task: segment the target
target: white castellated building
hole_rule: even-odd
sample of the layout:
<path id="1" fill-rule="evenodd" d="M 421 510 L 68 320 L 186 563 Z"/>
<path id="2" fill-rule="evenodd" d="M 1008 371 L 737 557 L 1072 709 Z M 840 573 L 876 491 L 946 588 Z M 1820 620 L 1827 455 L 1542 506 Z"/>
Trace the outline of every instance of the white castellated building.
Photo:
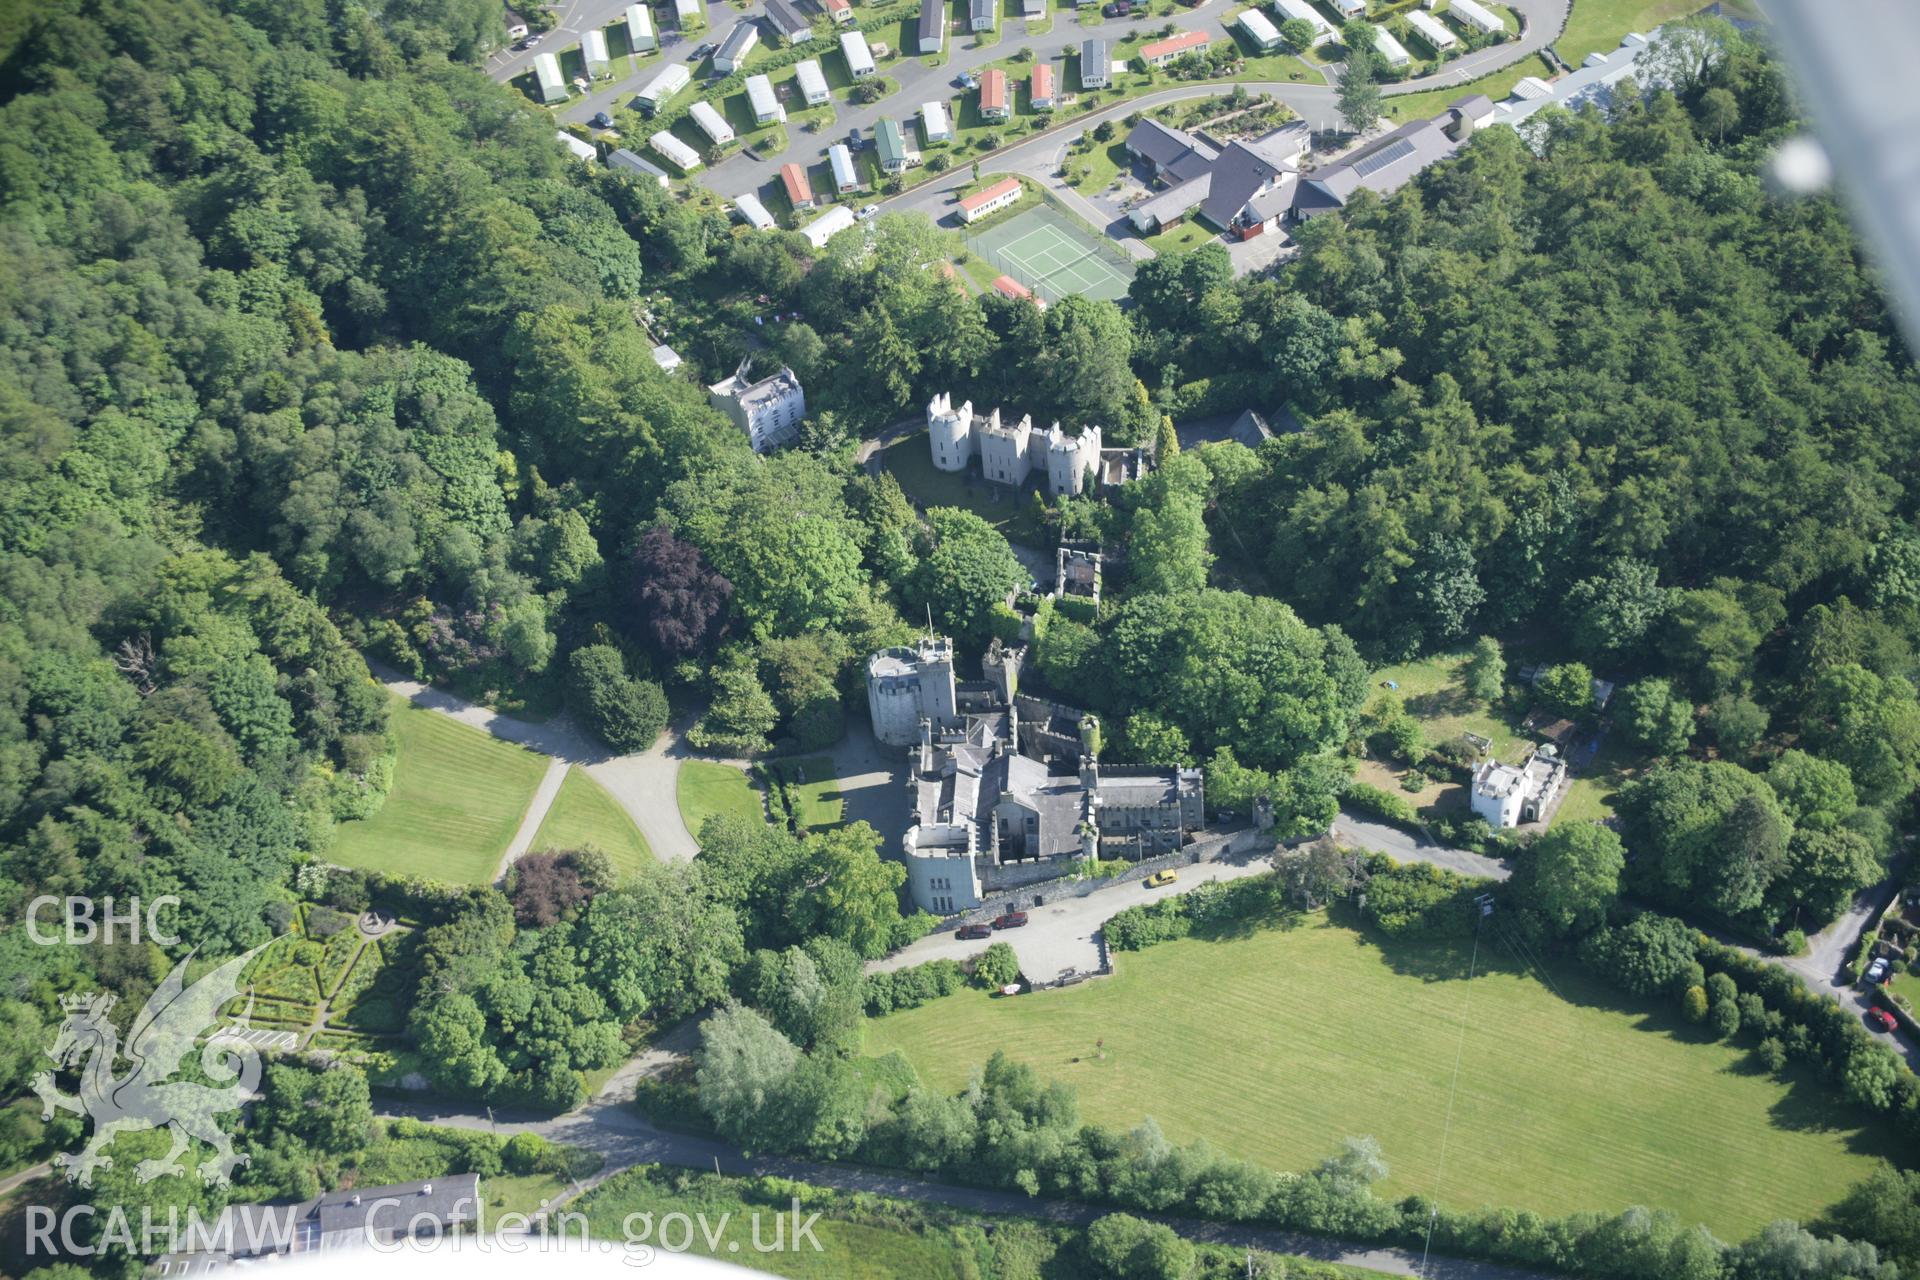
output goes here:
<path id="1" fill-rule="evenodd" d="M 911 747 L 920 741 L 920 722 L 926 719 L 936 731 L 948 731 L 960 725 L 954 670 L 954 654 L 950 638 L 927 636 L 915 648 L 897 647 L 878 651 L 870 657 L 868 667 L 869 707 L 875 736 L 882 742 L 895 747 Z"/>
<path id="2" fill-rule="evenodd" d="M 1036 467 L 1045 468 L 1047 492 L 1052 496 L 1079 496 L 1088 489 L 1088 476 L 1097 474 L 1101 465 L 1102 437 L 1100 426 L 1089 425 L 1076 437 L 1064 432 L 1057 422 L 1044 431 L 1033 424 L 1030 415 L 1023 415 L 1017 424 L 1003 424 L 999 410 L 977 417 L 969 400 L 955 408 L 948 393 L 939 393 L 928 403 L 927 418 L 932 459 L 937 469 L 960 472 L 977 456 L 985 479 L 1015 487 L 1023 485 Z"/>

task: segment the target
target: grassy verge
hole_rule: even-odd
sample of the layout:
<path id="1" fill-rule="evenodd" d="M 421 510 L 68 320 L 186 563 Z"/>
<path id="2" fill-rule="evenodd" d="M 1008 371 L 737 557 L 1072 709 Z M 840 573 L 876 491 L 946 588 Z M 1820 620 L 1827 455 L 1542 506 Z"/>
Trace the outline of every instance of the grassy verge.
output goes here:
<path id="1" fill-rule="evenodd" d="M 1191 217 L 1178 225 L 1146 238 L 1144 242 L 1158 255 L 1176 254 L 1186 252 L 1205 244 L 1219 239 L 1218 234 Z"/>
<path id="2" fill-rule="evenodd" d="M 654 857 L 642 834 L 612 796 L 585 771 L 577 767 L 569 770 L 554 803 L 535 836 L 531 847 L 536 851 L 572 849 L 590 845 L 608 855 L 617 873 L 623 876 L 635 875 L 654 864 Z"/>
<path id="3" fill-rule="evenodd" d="M 688 830 L 697 835 L 708 816 L 723 815 L 759 820 L 765 816 L 761 797 L 746 775 L 735 766 L 705 761 L 690 760 L 683 763 L 678 775 L 677 799 L 682 818 Z"/>
<path id="4" fill-rule="evenodd" d="M 546 768 L 546 758 L 439 714 L 396 699 L 391 723 L 399 746 L 392 791 L 382 809 L 371 818 L 340 824 L 330 859 L 344 865 L 455 883 L 488 883 Z"/>
<path id="5" fill-rule="evenodd" d="M 1737 1239 L 1777 1217 L 1811 1218 L 1890 1150 L 1891 1136 L 1865 1131 L 1831 1085 L 1797 1074 L 1783 1083 L 1753 1068 L 1744 1050 L 1709 1040 L 1666 1003 L 1633 1002 L 1580 973 L 1555 970 L 1551 988 L 1519 965 L 1496 937 L 1483 940 L 1471 984 L 1467 945 L 1384 943 L 1316 914 L 1220 940 L 1183 940 L 1121 957 L 1117 975 L 1077 988 L 1000 1001 L 967 991 L 867 1024 L 867 1052 L 901 1051 L 931 1086 L 958 1091 L 974 1066 L 1002 1047 L 1046 1076 L 1075 1085 L 1087 1119 L 1127 1127 L 1151 1114 L 1174 1140 L 1200 1138 L 1282 1170 L 1309 1167 L 1349 1135 L 1378 1137 L 1391 1169 L 1385 1193 L 1430 1195 L 1459 1208 L 1491 1203 L 1552 1214 L 1649 1204 Z"/>

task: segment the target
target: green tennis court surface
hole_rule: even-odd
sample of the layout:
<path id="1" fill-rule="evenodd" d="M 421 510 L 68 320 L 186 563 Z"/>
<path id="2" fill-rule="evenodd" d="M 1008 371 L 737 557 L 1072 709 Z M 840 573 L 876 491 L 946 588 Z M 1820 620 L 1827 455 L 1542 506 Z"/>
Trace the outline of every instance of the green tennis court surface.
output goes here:
<path id="1" fill-rule="evenodd" d="M 1043 207 L 1024 212 L 973 239 L 971 246 L 989 262 L 1051 302 L 1071 294 L 1116 301 L 1126 296 L 1134 273 L 1132 264 L 1118 248 L 1110 245 L 1054 209 Z"/>

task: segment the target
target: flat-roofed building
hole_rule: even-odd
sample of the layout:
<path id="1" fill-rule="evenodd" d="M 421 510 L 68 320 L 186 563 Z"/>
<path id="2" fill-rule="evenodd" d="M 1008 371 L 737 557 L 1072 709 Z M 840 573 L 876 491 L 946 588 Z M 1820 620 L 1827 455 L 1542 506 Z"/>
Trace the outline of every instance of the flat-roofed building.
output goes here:
<path id="1" fill-rule="evenodd" d="M 829 87 L 820 63 L 812 58 L 795 64 L 795 80 L 800 89 L 803 100 L 809 106 L 820 105 L 828 102 L 830 97 Z"/>
<path id="2" fill-rule="evenodd" d="M 777 223 L 758 196 L 752 192 L 745 192 L 735 198 L 735 206 L 744 221 L 757 230 L 766 231 L 777 229 Z"/>
<path id="3" fill-rule="evenodd" d="M 929 101 L 922 105 L 920 114 L 925 142 L 929 145 L 952 142 L 953 134 L 947 111 L 943 103 L 936 101 Z"/>
<path id="4" fill-rule="evenodd" d="M 735 132 L 717 109 L 705 101 L 696 101 L 689 107 L 689 115 L 696 126 L 716 145 L 724 145 L 735 140 Z"/>
<path id="5" fill-rule="evenodd" d="M 658 39 L 654 26 L 651 8 L 645 4 L 636 3 L 627 6 L 626 19 L 629 47 L 637 54 L 658 49 Z"/>
<path id="6" fill-rule="evenodd" d="M 567 84 L 561 74 L 556 56 L 550 52 L 537 54 L 533 61 L 533 65 L 537 88 L 542 104 L 565 100 L 569 95 Z"/>
<path id="7" fill-rule="evenodd" d="M 597 27 L 583 33 L 581 47 L 583 59 L 589 78 L 604 78 L 610 73 L 611 62 L 604 32 Z"/>
<path id="8" fill-rule="evenodd" d="M 635 103 L 649 115 L 655 114 L 675 95 L 691 82 L 691 73 L 685 65 L 680 63 L 668 63 L 636 94 Z"/>
<path id="9" fill-rule="evenodd" d="M 763 74 L 746 77 L 745 86 L 750 108 L 757 123 L 763 125 L 786 120 L 786 113 L 779 103 L 777 95 L 768 76 Z"/>
<path id="10" fill-rule="evenodd" d="M 1272 52 L 1280 46 L 1282 38 L 1278 29 L 1269 19 L 1256 8 L 1249 8 L 1240 15 L 1237 22 L 1243 33 L 1259 53 Z"/>
<path id="11" fill-rule="evenodd" d="M 613 151 L 607 158 L 607 163 L 610 168 L 628 173 L 643 181 L 653 181 L 663 188 L 669 185 L 669 176 L 665 171 L 631 150 L 623 148 Z"/>
<path id="12" fill-rule="evenodd" d="M 1450 0 L 1447 12 L 1476 32 L 1483 34 L 1494 34 L 1506 30 L 1503 21 L 1495 14 L 1475 0 Z"/>
<path id="13" fill-rule="evenodd" d="M 699 154 L 690 146 L 666 130 L 658 130 L 649 137 L 649 143 L 657 153 L 685 173 L 689 173 L 701 166 Z"/>
<path id="14" fill-rule="evenodd" d="M 867 40 L 863 32 L 855 30 L 842 33 L 840 37 L 840 46 L 847 63 L 850 76 L 857 80 L 871 77 L 877 73 L 877 67 Z"/>
<path id="15" fill-rule="evenodd" d="M 863 186 L 849 148 L 843 143 L 834 143 L 828 149 L 829 166 L 833 176 L 837 193 L 843 195 L 860 191 Z"/>
<path id="16" fill-rule="evenodd" d="M 1406 18 L 1408 23 L 1418 37 L 1423 40 L 1438 53 L 1456 47 L 1458 39 L 1444 24 L 1430 14 L 1418 9 L 1407 11 Z"/>

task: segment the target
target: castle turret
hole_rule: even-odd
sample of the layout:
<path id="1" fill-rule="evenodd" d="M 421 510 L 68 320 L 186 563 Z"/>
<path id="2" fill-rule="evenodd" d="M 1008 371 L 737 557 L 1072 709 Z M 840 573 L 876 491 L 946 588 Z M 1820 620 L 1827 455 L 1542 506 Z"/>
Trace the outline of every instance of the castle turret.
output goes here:
<path id="1" fill-rule="evenodd" d="M 953 472 L 964 470 L 973 457 L 974 443 L 972 434 L 973 412 L 970 400 L 955 409 L 948 393 L 938 393 L 932 398 L 926 411 L 931 455 L 936 469 Z"/>
<path id="2" fill-rule="evenodd" d="M 983 668 L 986 679 L 994 685 L 1000 704 L 1011 707 L 1018 689 L 1019 677 L 1025 655 L 1025 647 L 1009 646 L 997 637 L 991 644 L 983 658 Z"/>
<path id="3" fill-rule="evenodd" d="M 1101 429 L 1096 425 L 1086 426 L 1078 436 L 1068 435 L 1056 421 L 1046 434 L 1046 461 L 1049 492 L 1056 497 L 1066 495 L 1077 496 L 1085 491 L 1087 474 L 1098 469 L 1102 440 Z"/>

